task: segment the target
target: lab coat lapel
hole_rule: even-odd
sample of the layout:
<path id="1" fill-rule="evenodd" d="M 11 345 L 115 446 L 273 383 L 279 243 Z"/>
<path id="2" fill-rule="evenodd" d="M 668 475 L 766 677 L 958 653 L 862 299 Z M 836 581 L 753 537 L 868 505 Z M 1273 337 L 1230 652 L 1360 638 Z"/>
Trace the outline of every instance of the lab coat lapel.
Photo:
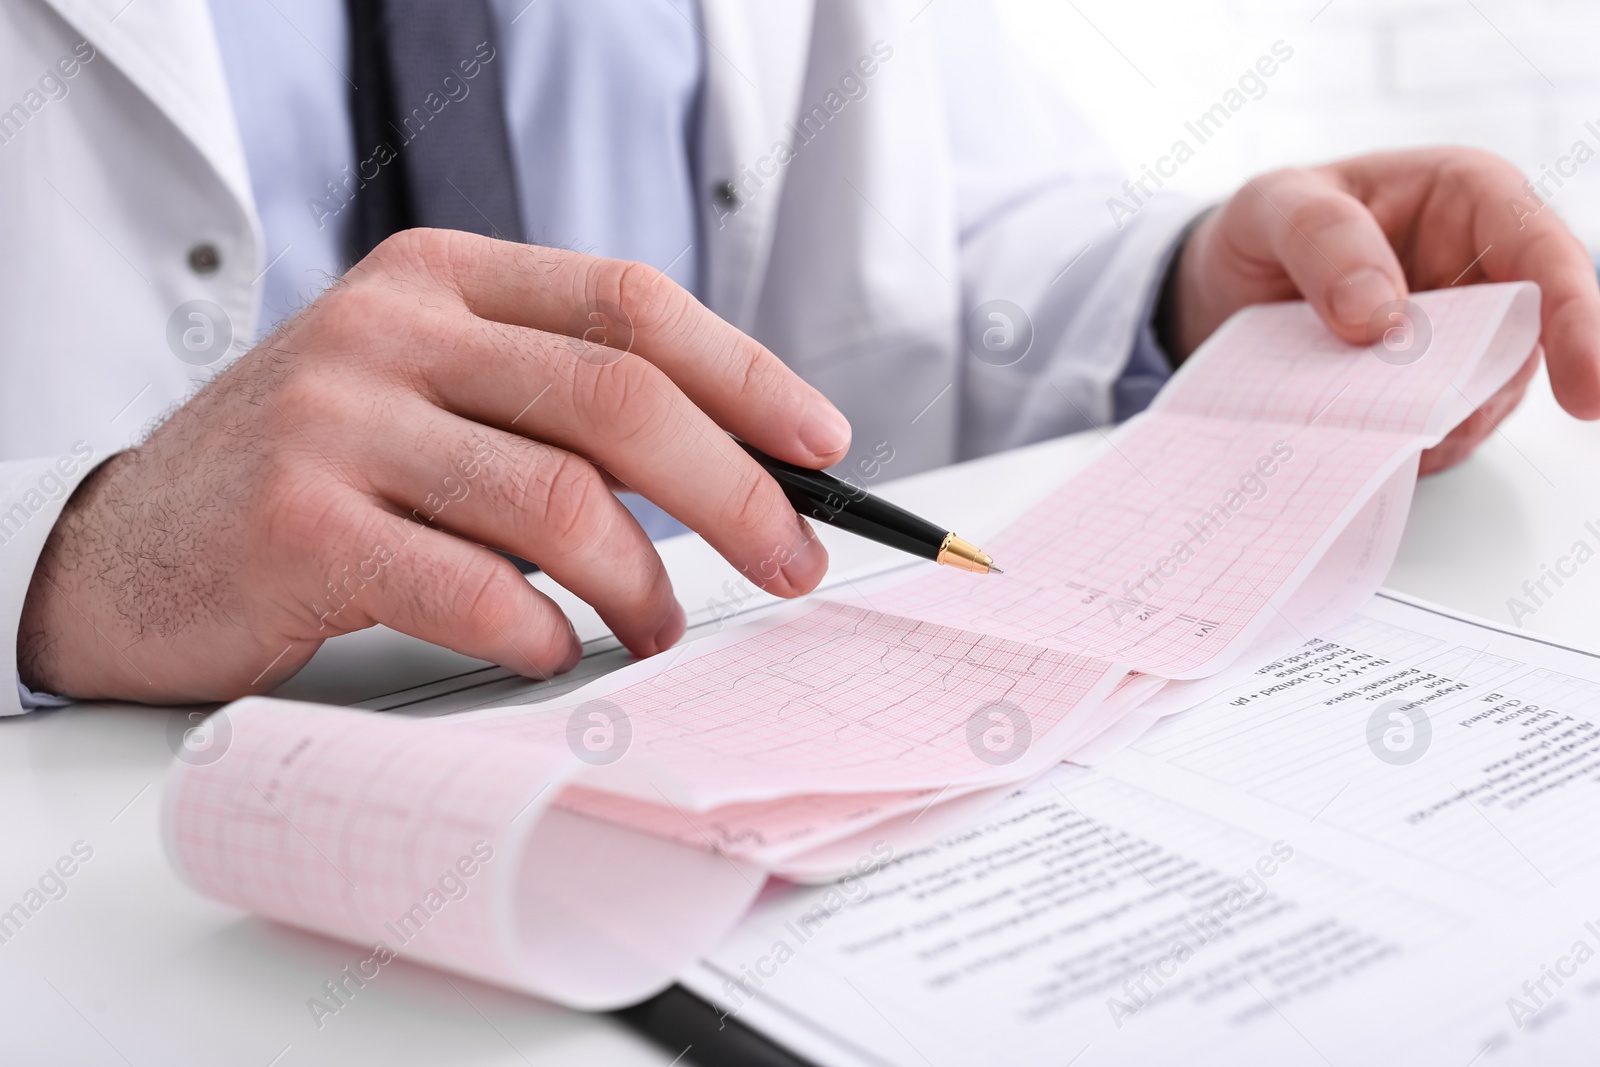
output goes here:
<path id="1" fill-rule="evenodd" d="M 783 129 L 796 115 L 812 29 L 813 0 L 700 0 L 707 47 L 706 72 L 699 139 L 697 184 L 706 200 L 700 228 L 702 243 L 703 295 L 708 306 L 737 327 L 748 330 L 753 323 L 781 199 L 784 168 L 765 176 L 755 169 L 777 140 L 788 141 Z M 726 187 L 735 193 L 731 203 L 723 191 Z"/>
<path id="2" fill-rule="evenodd" d="M 204 156 L 231 194 L 250 211 L 253 207 L 249 177 L 206 0 L 43 0 L 127 77 Z"/>

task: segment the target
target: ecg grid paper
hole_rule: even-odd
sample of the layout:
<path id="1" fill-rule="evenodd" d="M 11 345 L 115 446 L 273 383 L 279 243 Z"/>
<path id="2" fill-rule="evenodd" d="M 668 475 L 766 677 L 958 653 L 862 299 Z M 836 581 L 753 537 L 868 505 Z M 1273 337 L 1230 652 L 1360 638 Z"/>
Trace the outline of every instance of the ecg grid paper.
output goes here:
<path id="1" fill-rule="evenodd" d="M 196 889 L 218 900 L 270 917 L 369 944 L 382 940 L 393 951 L 515 986 L 524 985 L 491 902 L 516 878 L 516 845 L 537 819 L 529 803 L 569 772 L 571 756 L 563 749 L 542 752 L 534 743 L 489 745 L 470 733 L 427 730 L 408 720 L 258 699 L 238 702 L 225 711 L 232 735 L 224 757 L 206 766 L 177 763 L 167 791 L 166 832 L 174 863 Z"/>
<path id="2" fill-rule="evenodd" d="M 1413 329 L 1425 320 L 1429 336 L 1420 357 L 1405 351 L 1389 357 L 1403 362 L 1388 362 L 1366 347 L 1348 345 L 1326 330 L 1308 304 L 1298 303 L 1264 306 L 1239 315 L 1193 357 L 1151 404 L 1152 413 L 1182 413 L 1235 421 L 1330 426 L 1410 435 L 1449 428 L 1430 425 L 1442 401 L 1461 400 L 1481 371 L 1497 385 L 1512 374 L 1530 353 L 1537 334 L 1538 287 L 1518 283 L 1474 286 L 1416 294 Z M 1507 320 L 1511 331 L 1501 352 L 1494 332 Z"/>
<path id="3" fill-rule="evenodd" d="M 1391 366 L 1366 349 L 1336 343 L 1303 304 L 1254 308 L 1224 329 L 1193 373 L 1181 374 L 1154 408 L 1117 431 L 1103 454 L 989 545 L 1006 573 L 974 582 L 969 575 L 932 570 L 871 598 L 873 608 L 1082 655 L 1121 661 L 1140 671 L 1171 678 L 1198 677 L 1226 666 L 1315 570 L 1316 563 L 1371 497 L 1429 442 L 1424 430 L 1447 390 L 1465 373 L 1474 393 L 1499 387 L 1520 366 L 1536 339 L 1536 288 L 1484 286 L 1420 296 L 1434 322 L 1433 346 L 1413 365 Z M 1404 521 L 1406 507 L 1396 505 L 1381 517 L 1396 527 Z M 1516 297 L 1516 329 L 1501 329 Z"/>
<path id="4" fill-rule="evenodd" d="M 445 724 L 248 698 L 218 713 L 232 728 L 231 742 L 215 763 L 176 762 L 166 793 L 163 827 L 174 864 L 198 890 L 236 907 L 358 942 L 382 941 L 408 956 L 542 995 L 562 996 L 563 969 L 587 943 L 532 954 L 517 904 L 600 875 L 599 855 L 622 826 L 649 833 L 619 854 L 627 865 L 651 870 L 657 899 L 704 902 L 715 885 L 754 893 L 736 858 L 834 854 L 868 831 L 942 803 L 948 811 L 1070 756 L 1145 695 L 1153 678 L 1195 676 L 1217 669 L 1316 575 L 1315 564 L 1379 490 L 1443 430 L 1438 413 L 1486 396 L 1515 371 L 1537 338 L 1537 290 L 1502 285 L 1417 296 L 1433 320 L 1433 349 L 1414 365 L 1390 366 L 1362 349 L 1324 350 L 1304 307 L 1282 305 L 1246 311 L 1200 352 L 1153 409 L 1116 433 L 1108 450 L 991 545 L 1008 573 L 982 577 L 939 570 L 873 596 L 869 607 L 830 601 L 630 668 L 568 699 Z M 581 769 L 571 723 L 598 695 L 629 718 L 632 744 L 615 766 L 583 770 L 583 788 L 562 789 Z M 988 740 L 998 724 L 1022 754 L 997 760 Z M 1403 522 L 1403 500 L 1382 521 Z M 645 861 L 646 845 L 668 851 Z"/>
<path id="5" fill-rule="evenodd" d="M 926 622 L 899 618 L 846 605 L 823 603 L 804 615 L 715 651 L 683 661 L 604 696 L 630 717 L 632 736 L 627 760 L 663 771 L 687 792 L 681 800 L 669 800 L 666 779 L 651 799 L 695 810 L 796 794 L 896 792 L 1014 779 L 1057 760 L 1081 733 L 1099 725 L 1092 712 L 1123 680 L 1124 672 L 1110 664 Z M 1002 766 L 975 753 L 968 731 L 974 717 L 1001 700 L 1025 714 L 1032 740 L 1021 760 Z M 534 705 L 523 714 L 481 720 L 471 730 L 547 738 L 565 733 L 569 707 L 554 711 Z"/>
<path id="6" fill-rule="evenodd" d="M 695 848 L 747 859 L 771 869 L 780 866 L 783 860 L 837 840 L 906 812 L 918 813 L 940 802 L 964 795 L 958 790 L 932 789 L 884 793 L 794 795 L 775 800 L 728 804 L 706 812 L 695 812 L 570 784 L 555 798 L 554 807 L 649 833 Z"/>

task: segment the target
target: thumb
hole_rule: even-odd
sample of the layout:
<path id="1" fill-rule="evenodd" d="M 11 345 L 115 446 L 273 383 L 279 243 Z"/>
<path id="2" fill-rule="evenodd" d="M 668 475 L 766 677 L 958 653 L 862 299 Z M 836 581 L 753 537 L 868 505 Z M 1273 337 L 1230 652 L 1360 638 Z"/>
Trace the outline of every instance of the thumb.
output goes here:
<path id="1" fill-rule="evenodd" d="M 1365 204 L 1319 175 L 1303 171 L 1288 171 L 1254 180 L 1246 187 L 1255 191 L 1251 214 L 1268 256 L 1273 257 L 1334 334 L 1351 343 L 1364 344 L 1373 341 L 1388 328 L 1385 305 L 1406 298 L 1409 289 L 1401 265 L 1382 228 Z"/>

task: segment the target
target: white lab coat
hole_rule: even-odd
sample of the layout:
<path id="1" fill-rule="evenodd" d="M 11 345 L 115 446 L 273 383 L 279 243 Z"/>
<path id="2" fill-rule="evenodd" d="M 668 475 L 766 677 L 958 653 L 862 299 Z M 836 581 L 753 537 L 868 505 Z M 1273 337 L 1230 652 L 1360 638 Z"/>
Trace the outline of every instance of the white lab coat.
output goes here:
<path id="1" fill-rule="evenodd" d="M 1055 100 L 1005 42 L 986 4 L 961 0 L 701 0 L 707 62 L 697 179 L 707 198 L 701 229 L 702 297 L 715 312 L 761 340 L 837 402 L 855 427 L 855 457 L 894 456 L 872 474 L 891 477 L 1107 421 L 1113 383 L 1128 356 L 1155 275 L 1192 208 L 1155 200 L 1118 228 L 1105 205 L 1124 180 L 1077 117 Z M 70 489 L 99 460 L 134 441 L 227 362 L 200 368 L 175 356 L 168 329 L 179 305 L 203 299 L 221 307 L 232 324 L 256 323 L 265 258 L 249 177 L 205 0 L 6 0 L 0 7 L 0 679 L 14 675 L 16 625 L 36 557 Z M 1010 367 L 974 359 L 965 340 L 971 309 L 998 297 L 1024 308 L 1032 320 L 1033 347 Z M 217 269 L 196 271 L 194 249 L 215 248 Z M 0 713 L 21 710 L 6 682 L 0 685 Z M 738 192 L 735 211 L 718 191 L 730 181 Z M 253 342 L 239 326 L 230 357 Z"/>

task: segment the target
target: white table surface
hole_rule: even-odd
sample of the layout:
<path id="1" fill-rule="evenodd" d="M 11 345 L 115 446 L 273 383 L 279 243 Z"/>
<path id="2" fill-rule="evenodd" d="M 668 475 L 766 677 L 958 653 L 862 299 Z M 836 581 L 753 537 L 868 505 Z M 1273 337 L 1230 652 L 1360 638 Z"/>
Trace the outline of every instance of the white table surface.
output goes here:
<path id="1" fill-rule="evenodd" d="M 158 839 L 159 792 L 169 758 L 168 728 L 183 712 L 118 706 L 82 706 L 0 723 L 1 912 L 18 900 L 56 860 L 82 840 L 94 854 L 67 883 L 66 895 L 49 903 L 0 948 L 0 1064 L 237 1064 L 257 1067 L 374 1062 L 395 1065 L 669 1064 L 673 1058 L 608 1018 L 581 1015 L 533 1000 L 401 962 L 390 964 L 319 1030 L 305 1004 L 324 982 L 367 952 L 253 918 L 196 896 L 169 873 Z M 1505 624 L 1508 599 L 1581 538 L 1600 544 L 1583 523 L 1600 524 L 1600 425 L 1580 424 L 1558 411 L 1541 376 L 1529 401 L 1469 463 L 1420 485 L 1391 586 Z M 283 695 L 428 712 L 459 705 L 461 696 L 439 698 L 435 679 L 462 675 L 475 700 L 503 702 L 528 689 L 475 662 L 388 632 L 371 631 L 330 642 Z M 1101 443 L 1094 432 L 871 488 L 980 542 L 1056 484 Z M 1568 641 L 1600 648 L 1600 559 L 1571 577 L 1524 625 Z M 687 535 L 660 546 L 693 623 L 737 575 L 698 539 Z M 824 529 L 834 563 L 829 580 L 872 573 L 904 557 Z M 572 606 L 580 636 L 593 643 L 587 674 L 619 661 L 593 612 Z M 569 607 L 575 602 L 541 577 L 538 582 Z"/>

